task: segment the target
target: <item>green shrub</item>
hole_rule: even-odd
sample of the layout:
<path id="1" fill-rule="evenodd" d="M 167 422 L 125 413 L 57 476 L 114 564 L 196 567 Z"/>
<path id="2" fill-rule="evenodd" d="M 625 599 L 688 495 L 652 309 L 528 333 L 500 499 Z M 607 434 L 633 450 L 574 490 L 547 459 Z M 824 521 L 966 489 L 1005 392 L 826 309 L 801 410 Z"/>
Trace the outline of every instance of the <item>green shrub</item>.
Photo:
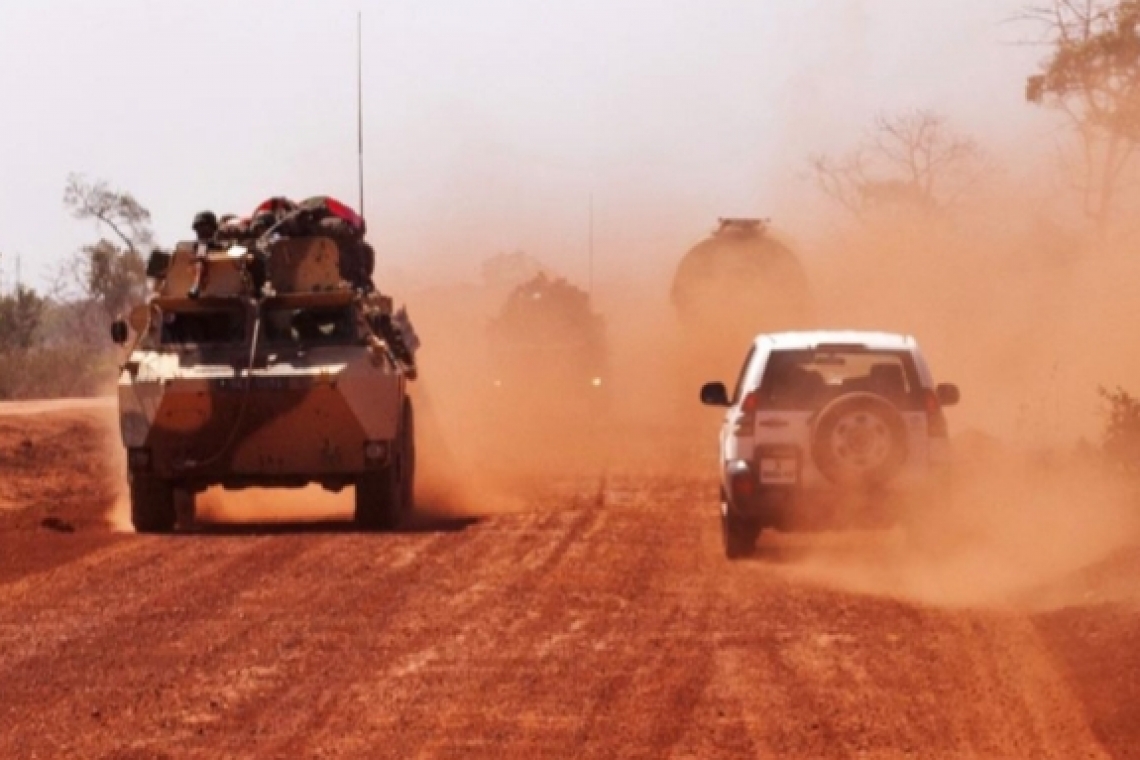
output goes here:
<path id="1" fill-rule="evenodd" d="M 16 399 L 81 397 L 98 395 L 109 391 L 115 378 L 116 356 L 105 349 L 74 344 L 54 347 L 41 347 L 26 349 L 11 349 L 0 353 L 0 399 Z"/>

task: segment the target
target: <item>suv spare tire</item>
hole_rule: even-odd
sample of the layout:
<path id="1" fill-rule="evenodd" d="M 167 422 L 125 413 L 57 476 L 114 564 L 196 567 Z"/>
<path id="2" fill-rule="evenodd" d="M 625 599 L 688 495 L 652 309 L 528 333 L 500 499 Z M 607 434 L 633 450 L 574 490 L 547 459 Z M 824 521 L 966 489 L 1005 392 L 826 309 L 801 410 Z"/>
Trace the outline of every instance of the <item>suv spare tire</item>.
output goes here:
<path id="1" fill-rule="evenodd" d="M 888 400 L 876 394 L 861 392 L 840 396 L 825 406 L 817 415 L 811 439 L 811 456 L 818 469 L 830 482 L 847 487 L 873 487 L 885 484 L 899 472 L 908 456 L 906 427 L 900 413 Z"/>

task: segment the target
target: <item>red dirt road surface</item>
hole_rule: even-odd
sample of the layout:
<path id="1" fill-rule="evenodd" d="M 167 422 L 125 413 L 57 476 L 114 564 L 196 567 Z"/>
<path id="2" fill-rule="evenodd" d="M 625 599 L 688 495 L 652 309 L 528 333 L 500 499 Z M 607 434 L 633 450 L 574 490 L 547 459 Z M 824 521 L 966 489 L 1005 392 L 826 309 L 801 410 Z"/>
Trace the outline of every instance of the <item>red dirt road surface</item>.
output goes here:
<path id="1" fill-rule="evenodd" d="M 0 418 L 0 621 L 0 758 L 600 757 L 691 758 L 1140 758 L 1140 553 L 1126 546 L 1049 583 L 980 604 L 877 591 L 847 582 L 846 572 L 900 552 L 898 535 L 769 537 L 755 561 L 731 564 L 722 559 L 711 478 L 621 471 L 526 492 L 522 511 L 467 518 L 430 518 L 401 534 L 359 535 L 330 522 L 301 526 L 217 526 L 166 538 L 112 531 L 102 520 L 115 500 L 103 446 L 105 410 L 71 409 L 44 415 Z M 911 572 L 902 562 L 875 568 L 886 575 Z"/>

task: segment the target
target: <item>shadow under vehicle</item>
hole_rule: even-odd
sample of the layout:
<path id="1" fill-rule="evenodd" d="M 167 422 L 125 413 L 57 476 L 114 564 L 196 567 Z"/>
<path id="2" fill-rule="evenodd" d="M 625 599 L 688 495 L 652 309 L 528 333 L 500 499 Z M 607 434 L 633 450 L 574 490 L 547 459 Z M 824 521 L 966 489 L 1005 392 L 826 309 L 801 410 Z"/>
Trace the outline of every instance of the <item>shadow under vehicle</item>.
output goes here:
<path id="1" fill-rule="evenodd" d="M 132 522 L 139 532 L 167 532 L 193 519 L 195 495 L 209 488 L 300 487 L 313 483 L 332 491 L 355 487 L 355 521 L 361 528 L 395 529 L 411 511 L 414 500 L 415 448 L 414 414 L 407 383 L 416 377 L 414 353 L 419 343 L 404 310 L 394 311 L 391 297 L 354 287 L 342 278 L 341 251 L 333 239 L 321 236 L 284 237 L 269 235 L 221 250 L 203 243 L 180 243 L 172 253 L 155 253 L 147 266 L 152 288 L 146 303 L 112 326 L 114 341 L 130 346 L 117 383 L 121 432 L 127 456 Z"/>

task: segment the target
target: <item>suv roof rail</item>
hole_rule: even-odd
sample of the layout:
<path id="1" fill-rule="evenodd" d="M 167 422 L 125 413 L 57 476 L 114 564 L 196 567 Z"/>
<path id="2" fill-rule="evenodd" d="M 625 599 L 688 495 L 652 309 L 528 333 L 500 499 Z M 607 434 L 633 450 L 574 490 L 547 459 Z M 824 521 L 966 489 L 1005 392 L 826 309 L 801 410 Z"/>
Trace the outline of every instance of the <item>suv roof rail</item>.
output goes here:
<path id="1" fill-rule="evenodd" d="M 758 218 L 732 217 L 719 217 L 718 222 L 717 233 L 729 231 L 751 231 L 762 232 L 766 231 L 770 220 Z"/>

